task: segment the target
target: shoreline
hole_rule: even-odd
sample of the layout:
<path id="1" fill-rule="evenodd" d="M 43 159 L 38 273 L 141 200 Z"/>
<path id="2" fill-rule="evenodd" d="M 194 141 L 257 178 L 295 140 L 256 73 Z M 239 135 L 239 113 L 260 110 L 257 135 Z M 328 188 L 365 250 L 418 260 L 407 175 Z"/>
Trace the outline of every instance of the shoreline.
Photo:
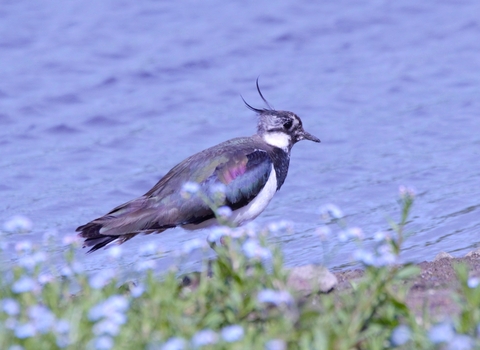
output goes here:
<path id="1" fill-rule="evenodd" d="M 420 317 L 426 309 L 437 321 L 457 315 L 461 309 L 456 297 L 460 289 L 460 284 L 454 268 L 454 264 L 464 264 L 468 267 L 469 277 L 480 280 L 480 248 L 469 252 L 465 256 L 456 258 L 446 252 L 441 252 L 431 261 L 427 261 L 411 264 L 420 268 L 421 272 L 415 277 L 404 282 L 409 288 L 406 298 L 407 305 Z M 297 267 L 289 268 L 290 275 L 288 285 L 301 296 L 308 296 L 314 291 L 321 293 L 348 293 L 355 281 L 359 281 L 364 275 L 365 270 L 360 268 L 348 270 L 332 272 L 320 265 L 306 265 Z"/>

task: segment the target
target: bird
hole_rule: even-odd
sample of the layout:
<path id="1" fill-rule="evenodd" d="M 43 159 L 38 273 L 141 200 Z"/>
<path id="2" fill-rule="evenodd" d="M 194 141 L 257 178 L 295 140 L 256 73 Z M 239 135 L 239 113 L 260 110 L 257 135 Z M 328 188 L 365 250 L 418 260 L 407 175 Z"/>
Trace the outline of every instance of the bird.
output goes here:
<path id="1" fill-rule="evenodd" d="M 237 227 L 256 218 L 267 206 L 275 194 L 283 185 L 288 173 L 291 149 L 294 144 L 302 140 L 308 140 L 319 143 L 320 139 L 304 130 L 301 119 L 294 113 L 289 111 L 275 110 L 263 96 L 257 78 L 256 89 L 267 108 L 255 108 L 242 99 L 248 109 L 256 113 L 258 117 L 257 131 L 253 136 L 234 138 L 204 150 L 189 157 L 175 166 L 148 191 L 144 195 L 118 206 L 106 214 L 77 228 L 78 235 L 84 239 L 83 248 L 88 247 L 90 253 L 114 243 L 121 244 L 140 234 L 159 233 L 178 226 L 188 230 L 200 229 L 218 224 L 215 211 L 211 204 L 215 198 L 217 206 L 226 206 L 230 208 L 229 222 Z M 185 195 L 184 189 L 193 183 L 195 189 L 201 191 L 202 195 Z M 223 196 L 216 195 L 220 188 Z"/>

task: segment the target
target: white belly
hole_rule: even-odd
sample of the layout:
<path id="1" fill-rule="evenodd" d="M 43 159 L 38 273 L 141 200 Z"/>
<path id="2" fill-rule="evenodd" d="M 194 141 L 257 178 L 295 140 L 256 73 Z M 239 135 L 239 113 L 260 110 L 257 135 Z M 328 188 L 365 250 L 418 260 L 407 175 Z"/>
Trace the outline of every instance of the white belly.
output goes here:
<path id="1" fill-rule="evenodd" d="M 272 164 L 272 169 L 265 185 L 256 197 L 246 206 L 233 211 L 230 217 L 230 222 L 236 225 L 241 225 L 255 218 L 262 213 L 275 194 L 277 189 L 277 181 L 275 169 Z M 218 224 L 217 219 L 213 218 L 196 225 L 190 224 L 182 226 L 184 229 L 193 230 L 212 226 Z"/>
<path id="2" fill-rule="evenodd" d="M 272 169 L 269 177 L 264 187 L 256 197 L 246 206 L 242 208 L 236 210 L 231 214 L 230 220 L 235 224 L 240 225 L 248 221 L 255 219 L 267 206 L 273 197 L 276 192 L 277 186 L 277 181 L 276 174 L 275 170 L 272 164 Z"/>

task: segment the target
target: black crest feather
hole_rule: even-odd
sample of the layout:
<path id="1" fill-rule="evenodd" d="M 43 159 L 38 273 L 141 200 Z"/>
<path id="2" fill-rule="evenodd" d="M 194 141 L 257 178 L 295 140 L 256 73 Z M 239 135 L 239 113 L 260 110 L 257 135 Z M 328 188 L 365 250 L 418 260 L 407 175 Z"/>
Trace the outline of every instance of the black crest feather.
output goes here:
<path id="1" fill-rule="evenodd" d="M 256 82 L 256 84 L 257 90 L 262 100 L 264 101 L 268 108 L 256 108 L 247 103 L 243 97 L 242 95 L 241 97 L 244 103 L 247 107 L 248 108 L 253 111 L 260 114 L 264 112 L 268 112 L 276 110 L 270 104 L 264 97 L 260 89 L 259 84 L 259 77 L 257 77 Z"/>

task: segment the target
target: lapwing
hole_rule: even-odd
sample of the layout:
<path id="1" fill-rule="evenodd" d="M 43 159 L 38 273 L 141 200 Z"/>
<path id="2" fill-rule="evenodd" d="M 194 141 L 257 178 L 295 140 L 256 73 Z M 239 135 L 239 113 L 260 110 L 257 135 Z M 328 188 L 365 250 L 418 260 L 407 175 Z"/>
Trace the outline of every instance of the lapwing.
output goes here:
<path id="1" fill-rule="evenodd" d="M 217 223 L 214 211 L 206 198 L 213 198 L 218 188 L 222 188 L 224 194 L 219 205 L 231 207 L 231 214 L 228 220 L 234 225 L 241 225 L 256 218 L 266 207 L 274 195 L 282 186 L 287 176 L 292 146 L 300 140 L 321 141 L 317 138 L 304 130 L 301 119 L 294 112 L 274 110 L 262 94 L 257 80 L 257 91 L 268 108 L 254 108 L 244 100 L 245 105 L 258 115 L 257 133 L 249 137 L 234 138 L 202 151 L 189 157 L 171 169 L 155 186 L 142 196 L 116 207 L 105 215 L 77 228 L 80 236 L 85 239 L 83 247 L 90 247 L 89 253 L 113 243 L 121 244 L 139 234 L 159 233 L 178 226 L 191 230 L 207 227 Z M 182 191 L 186 184 L 193 184 L 202 192 L 202 196 L 195 195 L 187 196 Z"/>

